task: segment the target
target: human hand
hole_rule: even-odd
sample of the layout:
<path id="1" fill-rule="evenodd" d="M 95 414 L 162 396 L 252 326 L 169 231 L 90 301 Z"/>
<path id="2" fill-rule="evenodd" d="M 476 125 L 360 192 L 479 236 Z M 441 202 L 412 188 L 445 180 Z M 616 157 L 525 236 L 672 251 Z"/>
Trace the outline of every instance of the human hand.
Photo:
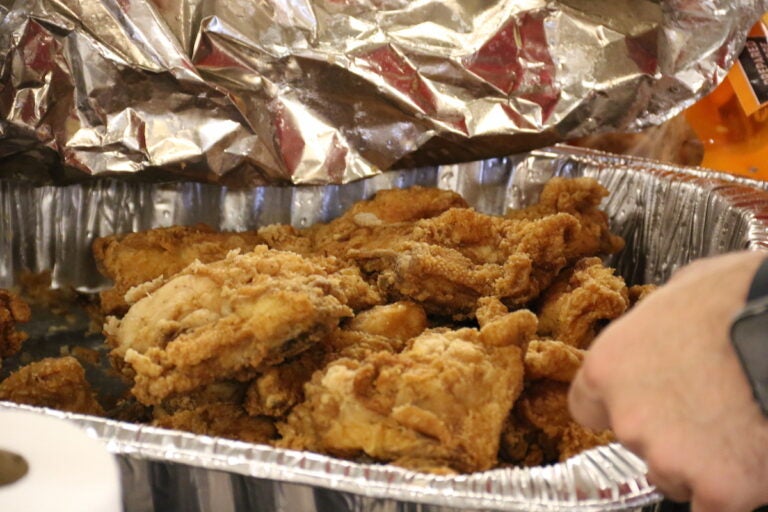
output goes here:
<path id="1" fill-rule="evenodd" d="M 594 429 L 612 428 L 621 443 L 646 461 L 649 481 L 671 500 L 691 502 L 692 512 L 746 512 L 768 501 L 768 420 L 761 413 L 729 338 L 730 322 L 744 305 L 752 277 L 767 253 L 745 251 L 696 261 L 675 274 L 666 285 L 650 295 L 623 317 L 612 322 L 592 344 L 582 367 L 571 386 L 569 401 L 573 418 Z"/>

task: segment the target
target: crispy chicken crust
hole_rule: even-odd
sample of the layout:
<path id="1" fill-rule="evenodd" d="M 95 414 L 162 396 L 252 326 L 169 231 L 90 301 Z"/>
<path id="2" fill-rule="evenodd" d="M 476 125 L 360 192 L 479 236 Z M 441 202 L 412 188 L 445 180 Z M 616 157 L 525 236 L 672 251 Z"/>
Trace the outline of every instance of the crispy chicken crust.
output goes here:
<path id="1" fill-rule="evenodd" d="M 355 282 L 351 275 L 339 276 L 328 272 L 321 264 L 295 254 L 271 250 L 261 246 L 246 254 L 231 253 L 223 260 L 209 264 L 194 263 L 165 282 L 153 282 L 132 290 L 126 297 L 135 302 L 123 319 L 110 318 L 104 329 L 114 357 L 123 358 L 135 374 L 134 394 L 142 403 L 153 405 L 174 394 L 187 392 L 220 379 L 246 380 L 254 377 L 260 370 L 301 352 L 327 335 L 343 318 L 352 316 L 353 312 L 346 304 L 351 295 L 368 289 L 362 281 Z M 375 299 L 377 294 L 364 294 Z"/>
<path id="2" fill-rule="evenodd" d="M 0 289 L 0 359 L 6 357 L 10 357 L 19 351 L 23 342 L 28 338 L 27 334 L 22 331 L 17 330 L 17 324 L 28 322 L 31 318 L 31 311 L 29 305 L 23 300 L 15 294 L 6 289 Z"/>
<path id="3" fill-rule="evenodd" d="M 476 212 L 455 192 L 423 187 L 384 191 L 354 205 L 336 220 L 302 229 L 276 224 L 249 233 L 216 233 L 206 228 L 167 228 L 103 239 L 93 247 L 102 272 L 115 281 L 115 288 L 102 294 L 103 310 L 111 312 L 104 329 L 115 366 L 134 381 L 132 393 L 159 426 L 352 458 L 362 457 L 436 473 L 474 472 L 506 464 L 542 464 L 561 460 L 586 448 L 612 441 L 611 433 L 586 431 L 570 419 L 565 399 L 567 387 L 580 365 L 589 344 L 605 323 L 620 315 L 651 288 L 629 288 L 599 258 L 620 251 L 624 242 L 610 232 L 607 216 L 598 208 L 608 192 L 593 179 L 553 179 L 544 185 L 538 204 L 499 217 Z"/>
<path id="4" fill-rule="evenodd" d="M 70 356 L 56 358 L 47 358 L 28 364 L 10 375 L 0 383 L 0 400 L 4 400 L 33 406 L 54 408 L 65 411 L 100 416 L 105 416 L 105 411 L 96 399 L 92 388 L 85 378 L 85 370 L 75 358 Z"/>
<path id="5" fill-rule="evenodd" d="M 603 324 L 622 315 L 630 306 L 628 289 L 623 279 L 614 274 L 614 270 L 605 266 L 598 257 L 582 259 L 558 277 L 542 296 L 539 309 L 539 335 L 551 337 L 579 348 L 587 348 Z"/>
<path id="6" fill-rule="evenodd" d="M 286 420 L 278 425 L 282 438 L 278 445 L 298 449 L 306 449 L 334 455 L 353 456 L 363 453 L 374 458 L 422 470 L 469 472 L 488 469 L 496 463 L 499 437 L 504 421 L 522 388 L 522 346 L 527 339 L 510 335 L 503 344 L 484 344 L 482 330 L 471 329 L 449 330 L 439 329 L 427 331 L 411 340 L 402 352 L 394 354 L 386 351 L 374 353 L 361 360 L 342 358 L 331 363 L 305 386 L 306 400 L 294 408 Z M 510 332 L 528 335 L 535 331 L 535 316 L 526 310 L 508 314 L 512 322 L 530 325 Z"/>
<path id="7" fill-rule="evenodd" d="M 196 260 L 207 263 L 223 259 L 231 251 L 237 249 L 244 251 L 250 250 L 263 241 L 256 232 L 229 233 L 218 232 L 203 224 L 189 227 L 181 226 L 154 229 L 143 232 L 108 236 L 96 239 L 93 245 L 93 253 L 100 271 L 103 275 L 113 280 L 114 286 L 100 293 L 102 312 L 106 315 L 122 315 L 127 311 L 128 305 L 124 298 L 127 291 L 133 287 L 160 277 L 169 278 Z"/>

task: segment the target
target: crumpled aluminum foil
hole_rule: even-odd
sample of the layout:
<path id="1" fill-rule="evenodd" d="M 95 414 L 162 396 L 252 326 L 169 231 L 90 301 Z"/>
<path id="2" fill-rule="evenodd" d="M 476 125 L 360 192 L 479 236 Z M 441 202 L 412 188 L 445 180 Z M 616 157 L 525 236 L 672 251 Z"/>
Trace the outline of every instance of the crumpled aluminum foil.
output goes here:
<path id="1" fill-rule="evenodd" d="M 725 75 L 743 43 L 748 29 L 766 8 L 766 0 L 496 0 L 464 2 L 455 0 L 124 0 L 4 0 L 8 10 L 0 23 L 0 157 L 6 157 L 0 177 L 47 183 L 115 174 L 146 179 L 186 179 L 244 187 L 262 184 L 323 184 L 348 182 L 394 168 L 447 163 L 501 156 L 600 131 L 634 129 L 667 120 L 716 85 Z"/>
<path id="2" fill-rule="evenodd" d="M 495 214 L 534 203 L 544 183 L 553 176 L 594 177 L 611 192 L 602 206 L 609 216 L 612 230 L 626 239 L 626 248 L 610 262 L 629 283 L 663 283 L 676 268 L 697 258 L 739 249 L 768 250 L 768 184 L 714 172 L 662 164 L 644 159 L 614 156 L 572 148 L 553 148 L 501 159 L 389 172 L 340 186 L 266 187 L 234 190 L 201 183 L 153 184 L 106 180 L 64 186 L 34 187 L 27 183 L 0 182 L 0 255 L 0 287 L 12 285 L 19 270 L 51 270 L 58 285 L 69 285 L 92 291 L 106 284 L 97 271 L 89 250 L 94 237 L 161 226 L 205 222 L 220 229 L 245 230 L 276 222 L 304 226 L 333 219 L 353 203 L 382 189 L 415 185 L 434 186 L 459 192 L 479 211 Z M 518 512 L 655 512 L 662 497 L 645 479 L 646 465 L 618 444 L 591 450 L 554 466 L 500 469 L 475 474 L 448 477 L 416 473 L 388 465 L 361 464 L 310 453 L 292 451 L 35 408 L 41 414 L 53 414 L 78 423 L 117 455 L 121 463 L 125 511 L 268 512 L 461 512 L 469 510 L 502 510 Z M 29 354 L 4 360 L 0 379 L 30 357 L 60 356 L 62 346 L 90 343 L 103 348 L 101 335 L 88 332 L 88 319 L 84 316 L 79 327 L 50 323 L 24 327 L 31 335 L 23 347 Z M 90 378 L 96 388 L 113 397 L 120 395 L 105 389 L 116 378 L 108 373 Z M 0 410 L 25 407 L 0 401 Z"/>

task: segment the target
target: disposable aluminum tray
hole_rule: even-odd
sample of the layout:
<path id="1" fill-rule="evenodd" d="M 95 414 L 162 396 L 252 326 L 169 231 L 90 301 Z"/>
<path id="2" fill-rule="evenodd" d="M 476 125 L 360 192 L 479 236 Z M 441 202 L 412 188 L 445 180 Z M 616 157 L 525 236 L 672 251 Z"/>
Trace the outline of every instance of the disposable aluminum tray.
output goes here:
<path id="1" fill-rule="evenodd" d="M 63 187 L 38 187 L 8 182 L 0 182 L 0 286 L 13 286 L 19 271 L 52 269 L 55 286 L 71 286 L 91 292 L 107 284 L 97 273 L 89 249 L 93 237 L 160 226 L 203 222 L 222 229 L 241 230 L 276 222 L 303 226 L 332 219 L 352 203 L 381 189 L 419 184 L 457 190 L 478 210 L 495 214 L 534 202 L 544 182 L 553 176 L 594 176 L 612 192 L 604 205 L 615 231 L 628 241 L 624 252 L 611 261 L 630 283 L 664 282 L 675 268 L 696 258 L 743 248 L 768 249 L 768 197 L 761 183 L 701 170 L 675 167 L 639 159 L 622 158 L 574 148 L 560 147 L 504 158 L 451 166 L 394 171 L 348 185 L 230 190 L 212 185 L 187 183 L 143 184 L 107 180 Z M 618 444 L 594 449 L 559 464 L 543 467 L 498 469 L 470 475 L 442 476 L 418 473 L 387 465 L 357 463 L 311 454 L 0 402 L 0 410 L 21 408 L 68 418 L 102 441 L 121 463 L 125 511 L 270 511 L 450 512 L 462 510 L 553 511 L 653 511 L 662 498 L 646 481 L 644 463 Z M 56 345 L 87 338 L 85 325 L 65 330 L 31 326 L 25 350 L 55 350 Z"/>

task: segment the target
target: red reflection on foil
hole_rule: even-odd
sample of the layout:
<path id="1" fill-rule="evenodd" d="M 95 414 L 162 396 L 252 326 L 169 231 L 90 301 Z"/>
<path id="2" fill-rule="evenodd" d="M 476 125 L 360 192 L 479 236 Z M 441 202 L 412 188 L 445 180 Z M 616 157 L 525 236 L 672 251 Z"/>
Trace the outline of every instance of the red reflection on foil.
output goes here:
<path id="1" fill-rule="evenodd" d="M 383 45 L 371 51 L 355 55 L 359 59 L 366 64 L 372 71 L 378 75 L 389 85 L 405 96 L 423 112 L 429 114 L 435 113 L 436 107 L 436 99 L 433 93 L 421 78 L 416 69 L 389 45 Z"/>
<path id="2" fill-rule="evenodd" d="M 542 122 L 546 121 L 553 110 L 559 98 L 559 91 L 556 87 L 554 78 L 556 74 L 554 62 L 552 61 L 545 26 L 547 11 L 525 13 L 505 25 L 476 52 L 464 59 L 464 67 L 495 87 L 508 96 L 514 96 L 540 106 L 542 111 Z"/>
<path id="3" fill-rule="evenodd" d="M 273 113 L 273 124 L 275 131 L 275 146 L 279 149 L 281 157 L 290 175 L 293 175 L 301 162 L 305 143 L 301 135 L 301 130 L 295 126 L 293 117 L 285 114 L 290 113 L 290 109 L 286 108 L 282 103 L 277 103 Z"/>
<path id="4" fill-rule="evenodd" d="M 207 37 L 201 37 L 197 48 L 195 52 L 195 58 L 194 63 L 197 68 L 219 69 L 232 68 L 241 69 L 245 67 L 238 60 L 227 53 L 220 47 L 216 45 Z"/>

